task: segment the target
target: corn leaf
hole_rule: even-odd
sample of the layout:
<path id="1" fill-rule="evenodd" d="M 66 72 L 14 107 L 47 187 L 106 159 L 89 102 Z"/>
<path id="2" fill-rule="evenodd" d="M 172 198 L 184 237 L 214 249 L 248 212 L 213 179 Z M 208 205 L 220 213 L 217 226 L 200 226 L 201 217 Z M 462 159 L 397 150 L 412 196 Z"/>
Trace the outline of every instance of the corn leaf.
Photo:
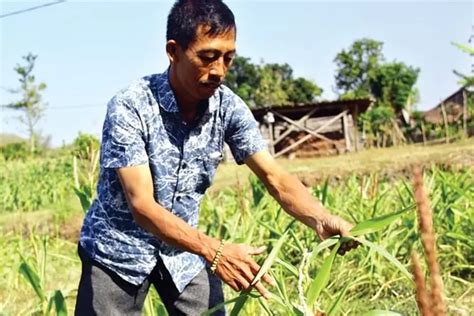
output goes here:
<path id="1" fill-rule="evenodd" d="M 414 205 L 410 205 L 400 211 L 375 218 L 367 220 L 358 224 L 352 228 L 350 232 L 352 236 L 358 236 L 378 231 L 384 228 L 389 225 L 408 211 L 413 209 Z"/>
<path id="2" fill-rule="evenodd" d="M 379 254 L 384 257 L 388 260 L 396 267 L 401 271 L 404 276 L 408 278 L 411 282 L 413 282 L 411 274 L 408 271 L 403 265 L 384 248 L 367 240 L 360 238 L 354 238 L 355 240 L 364 245 L 370 248 L 375 251 Z"/>
<path id="3" fill-rule="evenodd" d="M 258 301 L 262 308 L 266 313 L 266 314 L 271 316 L 274 315 L 274 314 L 271 309 L 268 305 L 264 298 L 259 297 L 258 300 Z"/>
<path id="4" fill-rule="evenodd" d="M 330 254 L 324 261 L 316 276 L 313 280 L 308 291 L 307 296 L 307 303 L 310 309 L 312 308 L 316 300 L 319 296 L 322 290 L 322 289 L 326 287 L 329 280 L 330 272 L 335 258 L 340 245 L 339 241 L 332 250 Z"/>
<path id="5" fill-rule="evenodd" d="M 305 316 L 305 313 L 299 308 L 293 305 L 293 309 L 292 310 L 294 315 L 297 316 Z"/>
<path id="6" fill-rule="evenodd" d="M 254 279 L 251 283 L 251 287 L 254 286 L 258 282 L 271 266 L 284 242 L 285 242 L 288 235 L 289 229 L 287 229 L 277 242 L 264 262 Z M 235 316 L 239 314 L 245 303 L 248 299 L 248 295 L 252 289 L 250 287 L 250 290 L 246 290 L 242 292 L 235 304 L 230 314 L 231 316 Z"/>
<path id="7" fill-rule="evenodd" d="M 61 291 L 60 290 L 56 290 L 53 297 L 57 316 L 67 316 L 67 308 L 65 299 Z"/>
<path id="8" fill-rule="evenodd" d="M 337 315 L 337 313 L 338 311 L 343 298 L 345 295 L 347 291 L 347 287 L 351 284 L 347 283 L 342 290 L 335 301 L 334 301 L 329 309 L 327 316 Z"/>
<path id="9" fill-rule="evenodd" d="M 289 230 L 286 230 L 284 234 L 282 235 L 273 248 L 261 267 L 259 271 L 252 282 L 251 281 L 251 286 L 254 286 L 261 278 L 267 271 L 271 266 L 276 258 L 278 253 L 280 249 L 283 245 L 288 235 Z"/>
<path id="10" fill-rule="evenodd" d="M 325 249 L 330 247 L 334 245 L 339 241 L 339 237 L 335 236 L 325 240 L 320 243 L 314 248 L 310 258 L 310 261 L 314 261 L 318 253 Z"/>
<path id="11" fill-rule="evenodd" d="M 45 295 L 43 289 L 42 289 L 40 280 L 37 274 L 34 270 L 29 264 L 24 261 L 20 264 L 19 270 L 20 274 L 27 280 L 34 290 L 39 298 L 42 302 L 45 300 Z"/>

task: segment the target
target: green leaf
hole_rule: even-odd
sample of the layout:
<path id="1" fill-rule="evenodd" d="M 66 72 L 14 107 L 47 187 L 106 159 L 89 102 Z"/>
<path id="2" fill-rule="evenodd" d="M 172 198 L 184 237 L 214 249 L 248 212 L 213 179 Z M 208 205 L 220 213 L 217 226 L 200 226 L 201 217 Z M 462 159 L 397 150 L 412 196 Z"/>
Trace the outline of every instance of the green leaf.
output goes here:
<path id="1" fill-rule="evenodd" d="M 351 284 L 347 283 L 342 290 L 335 301 L 334 301 L 329 309 L 327 316 L 337 315 L 337 312 L 340 306 L 341 302 L 347 291 L 347 287 Z"/>
<path id="2" fill-rule="evenodd" d="M 40 280 L 37 274 L 34 270 L 29 264 L 24 261 L 20 264 L 19 270 L 20 274 L 27 280 L 34 290 L 39 298 L 42 302 L 45 300 L 45 295 L 43 289 L 42 289 Z"/>
<path id="3" fill-rule="evenodd" d="M 92 195 L 90 191 L 87 187 L 86 187 L 82 189 L 74 188 L 74 190 L 76 195 L 79 199 L 83 210 L 85 212 L 87 212 L 89 208 L 90 208 Z"/>
<path id="4" fill-rule="evenodd" d="M 230 316 L 237 316 L 240 312 L 245 304 L 249 297 L 248 295 L 249 291 L 248 290 L 241 292 L 241 293 L 237 298 L 236 302 L 230 314 Z"/>
<path id="5" fill-rule="evenodd" d="M 274 315 L 274 314 L 271 309 L 268 305 L 266 301 L 264 301 L 266 300 L 260 297 L 259 299 L 258 297 L 258 301 L 262 308 L 266 313 L 266 314 L 271 316 Z"/>
<path id="6" fill-rule="evenodd" d="M 270 253 L 264 262 L 259 271 L 252 282 L 251 281 L 251 286 L 255 285 L 268 270 L 271 266 L 276 258 L 278 253 L 280 249 L 283 245 L 286 240 L 288 233 L 289 230 L 286 230 L 285 232 L 280 238 L 274 246 Z"/>
<path id="7" fill-rule="evenodd" d="M 339 237 L 335 236 L 325 240 L 320 243 L 314 248 L 310 258 L 310 261 L 314 261 L 316 257 L 321 251 L 334 245 L 339 241 Z"/>
<path id="8" fill-rule="evenodd" d="M 286 239 L 288 235 L 289 230 L 288 228 L 276 243 L 268 256 L 261 267 L 254 279 L 251 283 L 251 287 L 255 285 L 269 269 L 276 258 L 279 251 Z M 248 295 L 252 288 L 250 290 L 246 290 L 242 292 L 235 304 L 230 314 L 231 316 L 235 316 L 239 314 L 245 303 L 248 299 Z"/>
<path id="9" fill-rule="evenodd" d="M 310 309 L 312 308 L 315 302 L 319 296 L 322 290 L 326 287 L 329 280 L 330 272 L 335 258 L 338 250 L 340 246 L 340 241 L 334 247 L 329 255 L 324 261 L 316 276 L 313 280 L 308 291 L 307 296 L 307 303 Z"/>
<path id="10" fill-rule="evenodd" d="M 396 267 L 401 271 L 404 276 L 408 278 L 413 283 L 412 276 L 403 265 L 384 248 L 367 240 L 359 238 L 355 238 L 353 239 L 366 246 L 367 246 L 388 260 Z"/>
<path id="11" fill-rule="evenodd" d="M 305 316 L 305 314 L 302 310 L 297 307 L 293 305 L 293 312 L 295 316 Z"/>
<path id="12" fill-rule="evenodd" d="M 292 265 L 289 263 L 278 258 L 274 261 L 278 264 L 281 265 L 287 269 L 293 276 L 298 277 L 299 275 L 297 268 Z"/>
<path id="13" fill-rule="evenodd" d="M 240 295 L 216 305 L 212 308 L 205 312 L 200 315 L 203 316 L 210 316 L 214 313 L 219 310 L 226 305 L 237 301 L 241 296 L 242 295 Z"/>
<path id="14" fill-rule="evenodd" d="M 413 209 L 414 205 L 410 205 L 400 211 L 382 216 L 377 218 L 370 219 L 360 223 L 353 227 L 350 232 L 352 236 L 358 236 L 378 231 L 384 228 L 389 225 L 408 211 Z"/>
<path id="15" fill-rule="evenodd" d="M 67 307 L 65 299 L 61 291 L 60 290 L 56 290 L 53 297 L 57 316 L 67 316 Z"/>

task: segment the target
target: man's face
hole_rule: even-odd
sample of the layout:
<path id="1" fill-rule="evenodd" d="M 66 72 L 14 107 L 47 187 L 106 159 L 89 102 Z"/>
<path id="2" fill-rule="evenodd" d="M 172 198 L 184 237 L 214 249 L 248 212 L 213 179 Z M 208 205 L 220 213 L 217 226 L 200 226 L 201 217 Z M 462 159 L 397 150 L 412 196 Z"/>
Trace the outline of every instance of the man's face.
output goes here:
<path id="1" fill-rule="evenodd" d="M 206 34 L 207 26 L 200 26 L 197 31 L 195 40 L 189 44 L 188 48 L 185 50 L 178 46 L 176 53 L 177 57 L 174 63 L 178 81 L 182 92 L 186 93 L 186 99 L 191 99 L 201 101 L 209 98 L 224 80 L 226 74 L 233 61 L 235 54 L 235 31 L 232 30 L 226 33 L 215 36 L 210 36 Z"/>

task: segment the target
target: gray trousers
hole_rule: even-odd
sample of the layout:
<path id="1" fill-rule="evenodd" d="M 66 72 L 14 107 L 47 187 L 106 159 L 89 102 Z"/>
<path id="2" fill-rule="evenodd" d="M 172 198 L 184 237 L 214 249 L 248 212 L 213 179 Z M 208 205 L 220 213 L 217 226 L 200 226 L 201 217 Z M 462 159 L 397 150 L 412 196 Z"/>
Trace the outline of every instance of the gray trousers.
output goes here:
<path id="1" fill-rule="evenodd" d="M 216 305 L 223 302 L 224 298 L 221 281 L 207 269 L 205 268 L 188 284 L 182 293 L 177 290 L 166 268 L 160 259 L 148 278 L 139 287 L 124 280 L 107 268 L 90 258 L 80 245 L 78 251 L 82 264 L 82 272 L 79 285 L 75 311 L 75 315 L 85 316 L 92 315 L 140 315 L 143 307 L 145 298 L 151 284 L 153 284 L 170 315 L 199 315 Z M 225 315 L 224 308 L 212 315 Z"/>

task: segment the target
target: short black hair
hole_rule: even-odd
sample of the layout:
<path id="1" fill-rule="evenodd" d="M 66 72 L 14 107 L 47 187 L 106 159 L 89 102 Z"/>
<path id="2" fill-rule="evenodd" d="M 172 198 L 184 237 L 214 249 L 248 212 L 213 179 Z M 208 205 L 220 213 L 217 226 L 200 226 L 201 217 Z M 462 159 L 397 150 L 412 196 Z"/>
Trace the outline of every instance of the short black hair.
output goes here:
<path id="1" fill-rule="evenodd" d="M 168 16 L 166 40 L 175 40 L 182 48 L 187 49 L 189 44 L 195 39 L 197 30 L 200 25 L 209 26 L 208 35 L 215 36 L 226 33 L 232 30 L 236 31 L 235 19 L 233 14 L 226 4 L 219 0 L 177 0 L 173 6 Z"/>

